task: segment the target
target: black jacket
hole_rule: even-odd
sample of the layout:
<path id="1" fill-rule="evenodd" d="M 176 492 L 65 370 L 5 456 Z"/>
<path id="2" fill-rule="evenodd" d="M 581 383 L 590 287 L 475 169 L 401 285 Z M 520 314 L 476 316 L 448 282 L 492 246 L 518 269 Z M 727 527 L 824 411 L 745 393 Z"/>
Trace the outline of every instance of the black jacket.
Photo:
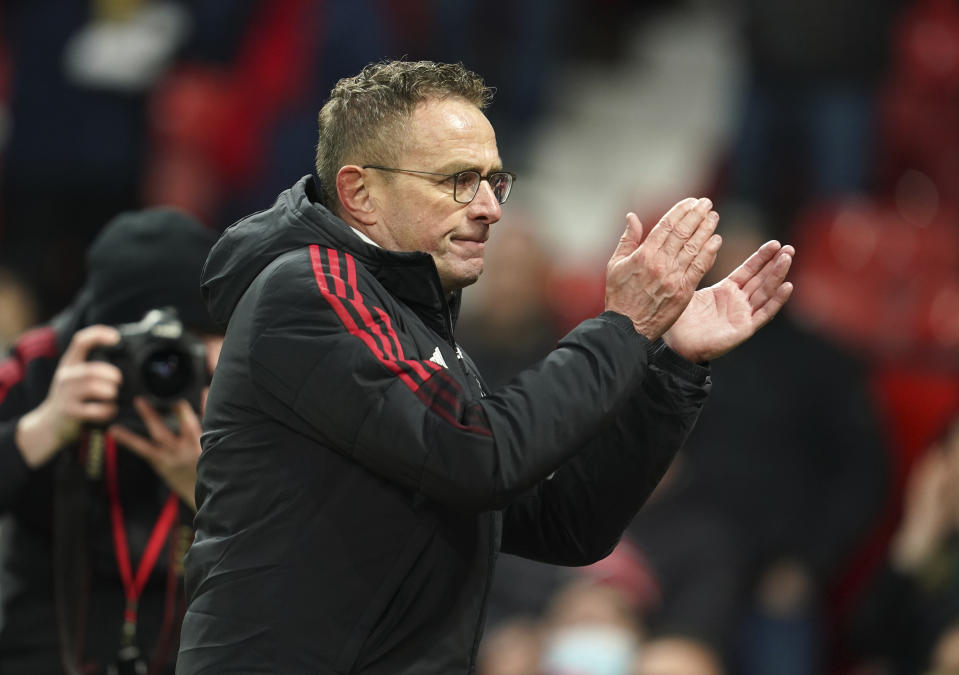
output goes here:
<path id="1" fill-rule="evenodd" d="M 431 257 L 425 253 L 395 253 L 370 245 L 318 203 L 318 186 L 308 176 L 280 195 L 273 207 L 236 223 L 214 247 L 203 274 L 210 314 L 229 326 L 207 404 L 197 490 L 197 537 L 186 558 L 188 606 L 177 673 L 221 672 L 416 674 L 472 673 L 492 568 L 499 550 L 557 564 L 580 565 L 605 557 L 651 491 L 692 426 L 708 390 L 708 371 L 637 335 L 627 317 L 610 312 L 582 323 L 543 361 L 491 395 L 452 337 L 459 294 L 446 301 Z"/>
<path id="2" fill-rule="evenodd" d="M 15 430 L 20 417 L 45 399 L 59 360 L 75 331 L 88 324 L 86 295 L 81 293 L 76 303 L 48 324 L 27 332 L 17 342 L 10 356 L 0 362 L 0 513 L 4 515 L 1 554 L 2 628 L 0 632 L 0 674 L 9 675 L 51 674 L 64 672 L 62 651 L 80 672 L 104 674 L 119 650 L 125 599 L 113 547 L 107 496 L 102 477 L 89 478 L 82 463 L 83 442 L 73 444 L 60 451 L 54 459 L 38 469 L 29 469 L 15 443 Z M 137 638 L 153 673 L 172 672 L 177 643 L 179 617 L 183 613 L 182 581 L 178 572 L 192 512 L 180 504 L 181 526 L 173 528 L 139 600 Z M 132 565 L 136 569 L 151 531 L 170 492 L 145 461 L 128 451 L 118 453 L 119 490 Z"/>

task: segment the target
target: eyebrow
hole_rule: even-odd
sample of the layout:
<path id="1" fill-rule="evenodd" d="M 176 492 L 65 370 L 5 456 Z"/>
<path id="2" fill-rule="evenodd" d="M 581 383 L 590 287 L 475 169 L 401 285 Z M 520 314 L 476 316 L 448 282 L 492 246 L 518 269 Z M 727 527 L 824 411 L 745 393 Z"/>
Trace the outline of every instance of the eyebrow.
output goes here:
<path id="1" fill-rule="evenodd" d="M 478 166 L 468 164 L 461 162 L 451 162 L 444 165 L 436 171 L 439 173 L 454 174 L 462 171 L 471 170 L 478 171 L 481 175 L 483 172 Z M 490 169 L 488 173 L 494 173 L 503 171 L 502 163 L 498 161 Z"/>

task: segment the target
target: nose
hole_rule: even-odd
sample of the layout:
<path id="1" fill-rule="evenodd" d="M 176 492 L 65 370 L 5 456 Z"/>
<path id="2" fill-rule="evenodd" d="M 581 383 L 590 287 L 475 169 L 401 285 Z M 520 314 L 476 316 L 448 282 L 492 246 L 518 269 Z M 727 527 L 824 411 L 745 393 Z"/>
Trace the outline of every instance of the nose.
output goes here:
<path id="1" fill-rule="evenodd" d="M 476 195 L 469 205 L 469 214 L 471 218 L 482 221 L 488 224 L 496 223 L 501 217 L 502 213 L 502 208 L 495 196 L 491 186 L 487 180 L 481 181 Z"/>

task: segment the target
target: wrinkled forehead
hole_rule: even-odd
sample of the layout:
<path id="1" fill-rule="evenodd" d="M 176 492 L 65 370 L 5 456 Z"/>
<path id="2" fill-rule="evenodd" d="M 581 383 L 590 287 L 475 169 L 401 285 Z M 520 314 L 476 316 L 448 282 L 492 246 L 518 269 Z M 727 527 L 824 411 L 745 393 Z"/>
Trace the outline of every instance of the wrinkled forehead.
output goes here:
<path id="1" fill-rule="evenodd" d="M 466 100 L 455 98 L 429 99 L 417 105 L 405 126 L 406 130 L 402 151 L 404 161 L 429 162 L 428 167 L 432 170 L 445 170 L 475 168 L 486 170 L 501 167 L 494 129 L 490 122 L 479 108 Z"/>

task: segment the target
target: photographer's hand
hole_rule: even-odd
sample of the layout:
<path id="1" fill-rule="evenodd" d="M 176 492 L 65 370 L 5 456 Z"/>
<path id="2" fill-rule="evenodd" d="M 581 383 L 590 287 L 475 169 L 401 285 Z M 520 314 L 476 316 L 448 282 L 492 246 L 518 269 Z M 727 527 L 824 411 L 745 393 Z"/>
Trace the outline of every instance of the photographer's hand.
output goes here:
<path id="1" fill-rule="evenodd" d="M 117 415 L 116 397 L 122 380 L 121 371 L 112 364 L 100 361 L 87 361 L 88 354 L 94 347 L 114 345 L 121 339 L 116 329 L 105 325 L 93 325 L 75 333 L 56 369 L 47 395 L 43 402 L 19 420 L 15 434 L 16 443 L 28 466 L 35 468 L 45 464 L 63 447 L 78 438 L 85 423 L 107 423 Z"/>
<path id="2" fill-rule="evenodd" d="M 174 433 L 164 421 L 161 415 L 143 397 L 136 397 L 133 404 L 149 432 L 150 438 L 143 437 L 120 425 L 112 425 L 108 430 L 117 442 L 139 455 L 149 463 L 164 482 L 187 504 L 195 510 L 195 500 L 196 466 L 201 450 L 200 442 L 201 426 L 199 419 L 189 403 L 183 400 L 178 401 L 173 405 L 179 421 L 179 433 Z"/>

